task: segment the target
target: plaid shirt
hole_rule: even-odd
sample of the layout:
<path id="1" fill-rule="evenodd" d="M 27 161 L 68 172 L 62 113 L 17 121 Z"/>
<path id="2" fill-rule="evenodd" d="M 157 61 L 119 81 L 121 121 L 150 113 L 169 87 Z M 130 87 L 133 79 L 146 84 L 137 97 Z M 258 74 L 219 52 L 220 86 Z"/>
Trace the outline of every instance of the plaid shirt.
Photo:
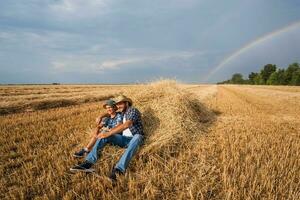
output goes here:
<path id="1" fill-rule="evenodd" d="M 129 128 L 132 134 L 133 135 L 137 134 L 141 134 L 144 135 L 142 122 L 141 118 L 141 114 L 138 109 L 132 107 L 128 107 L 124 114 L 125 119 L 133 121 L 133 125 L 130 127 Z"/>
<path id="2" fill-rule="evenodd" d="M 122 124 L 123 122 L 123 114 L 121 112 L 117 112 L 115 117 L 114 118 L 108 117 L 104 118 L 103 121 L 104 126 L 103 124 L 103 126 L 110 129 L 115 127 L 116 125 L 120 123 Z"/>

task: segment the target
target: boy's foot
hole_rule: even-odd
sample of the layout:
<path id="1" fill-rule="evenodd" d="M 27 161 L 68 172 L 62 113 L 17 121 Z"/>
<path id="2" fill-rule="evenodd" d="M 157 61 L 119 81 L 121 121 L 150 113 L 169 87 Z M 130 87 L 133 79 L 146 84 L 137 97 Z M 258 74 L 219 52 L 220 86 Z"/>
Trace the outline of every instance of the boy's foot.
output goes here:
<path id="1" fill-rule="evenodd" d="M 109 176 L 109 177 L 112 182 L 116 182 L 117 180 L 117 173 L 119 175 L 123 175 L 124 173 L 120 170 L 119 169 L 114 167 L 111 172 Z"/>
<path id="2" fill-rule="evenodd" d="M 90 153 L 84 148 L 83 148 L 79 151 L 74 153 L 73 156 L 73 157 L 77 158 L 81 158 L 84 157 L 85 154 Z"/>
<path id="3" fill-rule="evenodd" d="M 71 172 L 85 172 L 89 173 L 96 172 L 94 171 L 96 170 L 91 168 L 93 164 L 86 161 L 78 165 L 76 165 L 71 168 L 70 169 Z"/>

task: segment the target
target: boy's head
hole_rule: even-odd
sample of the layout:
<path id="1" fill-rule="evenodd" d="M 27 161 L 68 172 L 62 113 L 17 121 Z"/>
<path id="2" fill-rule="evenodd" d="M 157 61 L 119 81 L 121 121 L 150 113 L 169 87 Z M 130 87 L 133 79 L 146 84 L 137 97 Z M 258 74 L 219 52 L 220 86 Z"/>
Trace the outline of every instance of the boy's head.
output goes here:
<path id="1" fill-rule="evenodd" d="M 105 102 L 103 105 L 103 109 L 104 107 L 109 115 L 110 113 L 110 115 L 115 113 L 117 110 L 116 102 L 113 100 L 110 99 L 106 101 Z"/>

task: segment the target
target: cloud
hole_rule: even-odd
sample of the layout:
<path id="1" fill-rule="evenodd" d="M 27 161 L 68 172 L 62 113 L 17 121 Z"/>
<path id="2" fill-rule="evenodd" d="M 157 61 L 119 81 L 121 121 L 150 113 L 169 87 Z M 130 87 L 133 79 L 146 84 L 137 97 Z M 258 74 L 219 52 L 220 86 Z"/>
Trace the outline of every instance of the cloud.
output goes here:
<path id="1" fill-rule="evenodd" d="M 125 67 L 129 65 L 134 65 L 139 63 L 143 64 L 139 67 L 142 68 L 145 63 L 152 63 L 164 61 L 173 61 L 177 59 L 181 60 L 185 60 L 190 58 L 194 56 L 199 56 L 204 54 L 204 52 L 194 51 L 186 52 L 188 51 L 179 51 L 177 52 L 154 52 L 146 54 L 145 52 L 139 55 L 138 54 L 134 55 L 123 55 L 119 57 L 115 57 L 110 59 L 94 55 L 76 55 L 78 56 L 71 55 L 61 58 L 52 62 L 52 66 L 54 70 L 57 70 L 57 72 L 78 71 L 88 73 L 92 71 L 96 73 L 102 73 L 109 70 L 117 70 L 121 68 Z M 128 52 L 135 53 L 142 50 L 135 50 L 131 49 L 131 50 L 126 49 L 123 51 Z"/>
<path id="2" fill-rule="evenodd" d="M 117 69 L 119 65 L 120 66 L 126 64 L 134 63 L 138 62 L 143 61 L 143 58 L 126 58 L 124 59 L 111 60 L 107 60 L 101 63 L 100 66 L 105 69 L 105 68 L 110 69 Z"/>
<path id="3" fill-rule="evenodd" d="M 109 4 L 110 4 L 114 1 L 102 0 L 63 0 L 52 3 L 48 5 L 49 9 L 52 15 L 58 17 L 62 17 L 65 21 L 66 19 L 73 20 L 75 19 L 73 18 L 80 19 L 86 19 L 91 18 L 105 14 L 109 12 L 110 8 Z"/>

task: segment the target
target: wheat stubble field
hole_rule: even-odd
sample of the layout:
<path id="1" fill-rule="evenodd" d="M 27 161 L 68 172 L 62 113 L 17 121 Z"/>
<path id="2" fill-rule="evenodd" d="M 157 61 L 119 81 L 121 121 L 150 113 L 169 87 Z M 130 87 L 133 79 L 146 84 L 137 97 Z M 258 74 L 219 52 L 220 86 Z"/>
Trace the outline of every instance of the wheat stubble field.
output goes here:
<path id="1" fill-rule="evenodd" d="M 87 85 L 29 86 L 0 86 L 0 128 L 1 132 L 0 145 L 0 174 L 0 199 L 296 199 L 300 198 L 300 87 L 229 85 L 188 85 L 166 80 L 147 84 L 120 86 Z M 106 176 L 124 149 L 107 146 L 100 160 L 95 166 L 98 174 L 70 174 L 68 168 L 78 162 L 71 157 L 72 153 L 87 142 L 96 117 L 102 111 L 100 101 L 118 94 L 124 94 L 132 97 L 134 104 L 142 113 L 146 136 L 145 143 L 134 158 L 125 176 L 120 178 L 116 186 L 111 185 Z"/>

